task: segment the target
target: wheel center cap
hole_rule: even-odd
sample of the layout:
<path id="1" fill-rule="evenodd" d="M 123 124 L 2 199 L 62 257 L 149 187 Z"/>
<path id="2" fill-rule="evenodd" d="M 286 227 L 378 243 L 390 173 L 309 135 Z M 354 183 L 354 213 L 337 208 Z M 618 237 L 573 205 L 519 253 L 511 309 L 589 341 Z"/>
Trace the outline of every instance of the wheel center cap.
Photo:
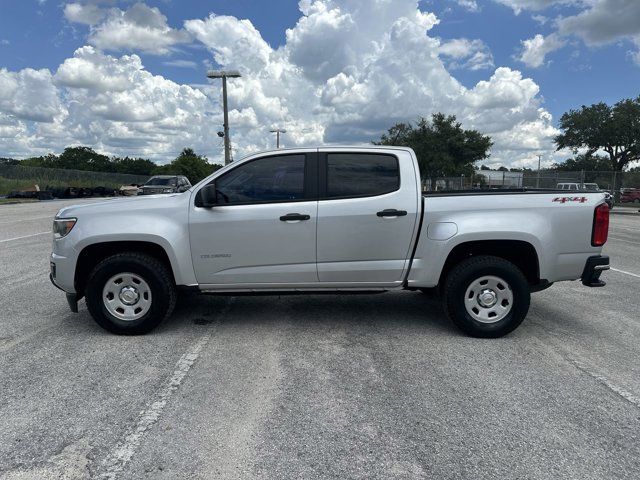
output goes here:
<path id="1" fill-rule="evenodd" d="M 119 296 L 120 300 L 126 305 L 133 305 L 137 303 L 139 299 L 139 294 L 136 288 L 131 286 L 126 286 L 121 289 Z"/>
<path id="2" fill-rule="evenodd" d="M 493 306 L 497 302 L 497 297 L 494 291 L 490 289 L 486 289 L 479 293 L 478 298 L 478 302 L 482 307 L 489 308 Z"/>

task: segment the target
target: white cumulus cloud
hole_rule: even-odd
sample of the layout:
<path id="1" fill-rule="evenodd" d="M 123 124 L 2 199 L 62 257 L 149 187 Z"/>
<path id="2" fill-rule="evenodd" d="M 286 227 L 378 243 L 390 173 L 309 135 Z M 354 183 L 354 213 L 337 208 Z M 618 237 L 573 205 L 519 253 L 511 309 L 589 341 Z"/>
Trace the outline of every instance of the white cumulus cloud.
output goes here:
<path id="1" fill-rule="evenodd" d="M 541 66 L 545 63 L 545 59 L 548 54 L 561 48 L 566 45 L 566 41 L 564 40 L 555 33 L 545 37 L 539 33 L 532 38 L 521 42 L 523 47 L 522 51 L 519 58 L 526 66 L 533 68 L 537 68 Z"/>
<path id="2" fill-rule="evenodd" d="M 369 143 L 397 122 L 413 122 L 437 112 L 457 115 L 465 128 L 474 128 L 491 135 L 495 142 L 491 161 L 517 165 L 530 160 L 534 153 L 553 153 L 552 137 L 556 133 L 549 113 L 544 109 L 537 84 L 514 69 L 499 67 L 477 85 L 467 88 L 451 74 L 451 68 L 493 68 L 493 60 L 487 46 L 477 40 L 457 39 L 447 41 L 431 36 L 431 30 L 439 21 L 435 14 L 419 10 L 417 0 L 302 0 L 299 4 L 302 17 L 286 33 L 286 43 L 274 49 L 249 20 L 212 14 L 205 18 L 185 21 L 183 33 L 206 46 L 219 68 L 241 70 L 243 77 L 229 81 L 230 118 L 235 156 L 274 146 L 270 129 L 278 126 L 287 130 L 281 141 L 288 146 L 336 143 Z M 168 27 L 160 10 L 136 4 L 125 11 L 109 8 L 106 16 L 91 27 L 89 40 L 93 45 L 80 48 L 59 66 L 54 75 L 45 70 L 0 71 L 0 120 L 5 130 L 18 132 L 10 150 L 26 156 L 48 148 L 59 150 L 69 144 L 86 144 L 112 154 L 146 156 L 163 161 L 174 156 L 187 145 L 220 161 L 221 147 L 215 133 L 222 124 L 218 80 L 205 87 L 182 85 L 147 71 L 138 55 L 108 55 L 103 50 L 147 50 L 152 47 L 140 36 L 120 42 L 128 27 L 115 32 L 102 32 L 111 21 L 159 32 Z M 43 91 L 41 98 L 17 101 L 12 93 L 20 89 L 15 82 L 33 82 L 27 89 Z M 155 53 L 176 43 L 155 44 Z"/>
<path id="3" fill-rule="evenodd" d="M 476 0 L 456 0 L 456 3 L 467 10 L 471 12 L 477 12 L 481 9 L 480 8 Z"/>
<path id="4" fill-rule="evenodd" d="M 590 1 L 588 0 L 493 0 L 499 3 L 503 4 L 513 9 L 516 14 L 520 14 L 524 10 L 532 10 L 536 11 L 544 9 L 554 5 L 561 5 L 576 4 L 585 1 Z"/>
<path id="5" fill-rule="evenodd" d="M 523 10 L 539 11 L 556 5 L 571 5 L 576 12 L 569 15 L 557 15 L 553 21 L 541 15 L 534 15 L 532 18 L 541 24 L 552 23 L 555 28 L 553 33 L 545 37 L 539 34 L 532 38 L 522 42 L 524 48 L 520 59 L 529 66 L 534 67 L 541 66 L 544 62 L 545 55 L 565 45 L 570 37 L 581 39 L 587 47 L 599 46 L 618 42 L 632 45 L 634 49 L 630 52 L 630 56 L 639 64 L 640 54 L 640 1 L 636 0 L 493 0 L 511 7 L 517 15 Z"/>
<path id="6" fill-rule="evenodd" d="M 47 69 L 36 70 L 29 68 L 24 69 L 18 72 L 12 72 L 2 68 L 0 72 L 0 113 L 8 114 L 20 120 L 28 120 L 42 122 L 52 122 L 57 117 L 65 113 L 65 109 L 62 103 L 57 90 L 53 84 L 51 74 Z"/>
<path id="7" fill-rule="evenodd" d="M 633 0 L 590 0 L 585 2 L 586 8 L 578 14 L 561 18 L 557 21 L 559 33 L 563 35 L 575 35 L 582 39 L 587 45 L 600 45 L 613 42 L 623 38 L 630 38 L 634 39 L 640 37 L 640 2 Z"/>
<path id="8" fill-rule="evenodd" d="M 452 61 L 446 66 L 451 70 L 462 68 L 472 70 L 479 70 L 493 68 L 494 64 L 493 56 L 487 45 L 481 40 L 477 39 L 473 40 L 469 40 L 465 38 L 460 38 L 447 41 L 441 44 L 439 51 L 442 56 L 449 57 Z"/>
<path id="9" fill-rule="evenodd" d="M 289 146 L 313 143 L 365 143 L 375 139 L 395 122 L 413 121 L 438 111 L 457 115 L 466 128 L 477 128 L 495 137 L 494 158 L 508 163 L 530 157 L 533 149 L 553 150 L 552 138 L 555 133 L 550 115 L 542 108 L 538 85 L 509 68 L 500 68 L 486 81 L 468 90 L 450 74 L 450 68 L 490 68 L 493 64 L 491 53 L 481 41 L 462 39 L 445 41 L 429 36 L 429 30 L 439 22 L 433 14 L 420 11 L 413 0 L 373 0 L 364 4 L 353 0 L 300 1 L 303 15 L 294 27 L 287 31 L 285 45 L 277 49 L 270 47 L 250 23 L 230 17 L 212 17 L 187 23 L 186 28 L 212 51 L 215 59 L 223 68 L 245 67 L 246 75 L 229 83 L 230 104 L 239 109 L 253 107 L 259 127 L 237 132 L 235 137 L 242 152 L 257 146 L 263 148 L 273 145 L 267 129 L 275 124 L 289 130 L 282 141 Z"/>
<path id="10" fill-rule="evenodd" d="M 103 50 L 122 51 L 139 51 L 153 54 L 164 55 L 170 53 L 175 45 L 188 42 L 191 37 L 184 31 L 171 28 L 167 23 L 167 19 L 157 7 L 150 7 L 143 3 L 135 3 L 125 10 L 117 8 L 103 8 L 95 4 L 70 3 L 65 5 L 64 14 L 67 19 L 72 22 L 90 25 L 89 43 Z"/>
<path id="11" fill-rule="evenodd" d="M 107 11 L 95 4 L 69 3 L 64 6 L 64 15 L 67 20 L 74 23 L 79 23 L 89 25 L 94 25 L 98 23 L 107 15 Z"/>

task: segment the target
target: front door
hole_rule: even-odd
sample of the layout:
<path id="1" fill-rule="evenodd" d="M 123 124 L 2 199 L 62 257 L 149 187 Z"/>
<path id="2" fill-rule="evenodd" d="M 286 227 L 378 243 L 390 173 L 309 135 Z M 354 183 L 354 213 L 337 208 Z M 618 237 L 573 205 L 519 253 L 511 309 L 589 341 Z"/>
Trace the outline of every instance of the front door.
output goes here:
<path id="1" fill-rule="evenodd" d="M 315 188 L 316 153 L 274 155 L 247 161 L 215 179 L 216 193 L 219 203 L 210 209 L 193 205 L 190 217 L 190 238 L 194 268 L 199 285 L 211 285 L 215 288 L 264 288 L 268 283 L 274 287 L 298 284 L 314 284 L 318 282 L 316 258 L 317 195 Z"/>

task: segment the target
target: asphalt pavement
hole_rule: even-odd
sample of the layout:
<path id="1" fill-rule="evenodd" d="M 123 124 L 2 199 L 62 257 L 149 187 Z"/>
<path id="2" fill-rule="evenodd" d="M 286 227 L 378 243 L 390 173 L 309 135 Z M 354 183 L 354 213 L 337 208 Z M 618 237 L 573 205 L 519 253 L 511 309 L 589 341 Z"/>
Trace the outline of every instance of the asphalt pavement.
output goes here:
<path id="1" fill-rule="evenodd" d="M 605 250 L 615 270 L 605 273 L 606 288 L 589 289 L 576 282 L 563 282 L 533 296 L 529 316 L 518 330 L 500 340 L 465 338 L 447 322 L 437 301 L 415 292 L 344 296 L 334 295 L 235 297 L 192 296 L 180 299 L 174 316 L 149 336 L 117 337 L 98 328 L 81 302 L 79 315 L 70 313 L 63 294 L 48 282 L 51 219 L 58 209 L 72 202 L 57 201 L 0 206 L 0 278 L 4 291 L 0 298 L 0 479 L 167 478 L 203 479 L 424 478 L 638 479 L 640 465 L 640 216 L 612 215 L 610 238 Z"/>

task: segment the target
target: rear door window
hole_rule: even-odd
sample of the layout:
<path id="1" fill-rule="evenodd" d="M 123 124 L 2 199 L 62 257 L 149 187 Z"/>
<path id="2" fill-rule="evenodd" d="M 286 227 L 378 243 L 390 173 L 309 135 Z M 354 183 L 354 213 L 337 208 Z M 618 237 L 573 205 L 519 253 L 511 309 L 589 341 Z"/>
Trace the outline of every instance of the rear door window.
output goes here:
<path id="1" fill-rule="evenodd" d="M 355 153 L 328 153 L 326 163 L 326 193 L 323 197 L 327 199 L 374 196 L 381 195 L 398 190 L 400 186 L 400 177 L 398 159 L 391 155 Z"/>

